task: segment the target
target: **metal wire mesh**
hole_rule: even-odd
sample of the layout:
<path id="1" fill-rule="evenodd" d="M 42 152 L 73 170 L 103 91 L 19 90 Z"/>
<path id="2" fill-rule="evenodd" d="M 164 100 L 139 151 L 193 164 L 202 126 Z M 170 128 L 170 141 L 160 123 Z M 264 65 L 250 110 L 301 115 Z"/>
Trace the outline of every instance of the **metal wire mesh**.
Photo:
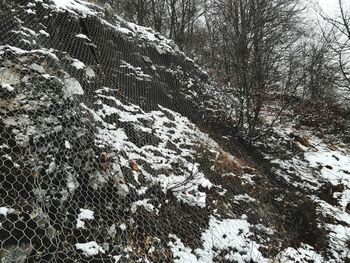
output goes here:
<path id="1" fill-rule="evenodd" d="M 234 158 L 188 120 L 176 112 L 180 112 L 199 126 L 209 130 L 222 128 L 225 122 L 215 111 L 205 110 L 218 108 L 214 101 L 203 103 L 210 94 L 205 94 L 204 77 L 197 67 L 180 52 L 172 53 L 158 50 L 161 36 L 152 43 L 141 37 L 122 32 L 120 23 L 116 25 L 101 18 L 103 10 L 97 7 L 90 7 L 96 11 L 95 15 L 55 9 L 49 1 L 12 1 L 1 8 L 0 23 L 0 113 L 1 117 L 0 126 L 0 262 L 265 262 L 265 256 L 273 255 L 282 243 L 283 232 L 267 230 L 271 225 L 282 225 L 276 208 L 264 201 L 271 198 L 264 190 L 274 188 L 269 178 L 261 179 L 257 170 Z M 189 257 L 184 253 L 189 249 L 196 252 L 198 257 Z M 233 152 L 235 146 L 228 142 L 226 148 Z M 250 197 L 246 193 L 259 198 L 261 203 Z"/>

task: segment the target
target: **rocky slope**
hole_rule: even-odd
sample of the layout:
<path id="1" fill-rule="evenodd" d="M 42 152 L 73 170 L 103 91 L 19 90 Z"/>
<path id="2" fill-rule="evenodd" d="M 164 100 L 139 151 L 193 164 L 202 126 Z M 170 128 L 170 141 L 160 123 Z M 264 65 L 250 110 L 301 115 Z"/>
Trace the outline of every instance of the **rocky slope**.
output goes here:
<path id="1" fill-rule="evenodd" d="M 297 132 L 291 125 L 279 126 L 265 142 L 249 150 L 235 139 L 231 121 L 227 115 L 234 100 L 210 84 L 205 73 L 179 50 L 175 44 L 152 30 L 129 23 L 116 16 L 107 16 L 101 7 L 77 0 L 52 1 L 42 0 L 11 1 L 0 9 L 0 183 L 0 262 L 347 262 L 349 238 L 346 234 L 350 224 L 348 202 L 350 185 L 348 145 L 334 148 L 311 132 L 307 144 L 301 127 Z"/>

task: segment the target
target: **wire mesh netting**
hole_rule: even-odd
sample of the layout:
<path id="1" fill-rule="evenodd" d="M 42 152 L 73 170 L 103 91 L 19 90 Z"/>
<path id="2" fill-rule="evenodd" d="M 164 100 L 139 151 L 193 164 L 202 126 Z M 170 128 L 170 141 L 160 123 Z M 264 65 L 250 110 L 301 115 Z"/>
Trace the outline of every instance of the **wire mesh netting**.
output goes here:
<path id="1" fill-rule="evenodd" d="M 307 218 L 318 217 L 297 203 L 304 197 L 296 191 L 294 204 L 271 201 L 279 183 L 275 178 L 262 178 L 261 174 L 241 151 L 241 159 L 230 154 L 237 152 L 234 141 L 220 136 L 230 134 L 230 126 L 226 119 L 221 117 L 221 103 L 210 90 L 205 74 L 170 41 L 152 30 L 128 23 L 117 17 L 105 17 L 103 8 L 78 1 L 19 1 L 9 1 L 0 10 L 0 185 L 0 262 L 271 262 L 278 251 L 297 239 L 303 241 L 300 233 L 311 230 L 313 223 L 300 230 L 296 229 L 299 223 L 293 221 L 296 214 L 304 213 Z M 221 146 L 197 127 L 210 133 L 217 132 Z M 323 233 L 315 231 L 315 244 L 320 244 Z"/>

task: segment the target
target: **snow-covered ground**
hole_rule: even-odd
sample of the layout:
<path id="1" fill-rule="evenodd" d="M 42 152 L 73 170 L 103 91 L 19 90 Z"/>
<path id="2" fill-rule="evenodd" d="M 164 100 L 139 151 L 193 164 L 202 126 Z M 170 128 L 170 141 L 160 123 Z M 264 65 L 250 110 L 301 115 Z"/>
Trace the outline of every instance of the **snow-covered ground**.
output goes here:
<path id="1" fill-rule="evenodd" d="M 304 126 L 296 125 L 295 120 L 288 115 L 284 117 L 283 124 L 276 124 L 273 131 L 274 136 L 270 137 L 267 141 L 259 143 L 262 145 L 281 145 L 288 143 L 291 147 L 281 147 L 285 151 L 283 155 L 267 154 L 265 156 L 274 166 L 274 174 L 278 177 L 283 178 L 284 182 L 304 192 L 316 205 L 317 211 L 324 219 L 318 223 L 324 224 L 325 231 L 328 233 L 327 238 L 329 242 L 329 254 L 332 258 L 326 259 L 318 253 L 312 251 L 316 249 L 305 244 L 297 250 L 290 248 L 278 255 L 280 261 L 293 262 L 298 258 L 303 263 L 310 256 L 313 262 L 342 262 L 349 257 L 349 249 L 348 244 L 350 236 L 349 228 L 350 224 L 349 210 L 350 198 L 349 192 L 350 188 L 350 145 L 341 141 L 336 135 L 324 135 L 321 139 L 312 128 Z M 270 115 L 266 116 L 267 122 L 274 118 Z M 290 253 L 289 260 L 284 253 Z M 303 257 L 297 254 L 302 251 Z"/>

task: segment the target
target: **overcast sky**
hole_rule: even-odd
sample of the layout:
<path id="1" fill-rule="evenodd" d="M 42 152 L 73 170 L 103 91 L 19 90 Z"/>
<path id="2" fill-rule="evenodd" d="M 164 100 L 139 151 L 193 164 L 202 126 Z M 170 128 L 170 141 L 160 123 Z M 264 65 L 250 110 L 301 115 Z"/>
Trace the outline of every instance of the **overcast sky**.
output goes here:
<path id="1" fill-rule="evenodd" d="M 338 4 L 338 0 L 318 0 L 319 3 L 323 10 L 327 12 L 328 13 L 334 13 L 334 12 L 336 9 Z M 344 1 L 346 2 L 348 0 Z"/>

